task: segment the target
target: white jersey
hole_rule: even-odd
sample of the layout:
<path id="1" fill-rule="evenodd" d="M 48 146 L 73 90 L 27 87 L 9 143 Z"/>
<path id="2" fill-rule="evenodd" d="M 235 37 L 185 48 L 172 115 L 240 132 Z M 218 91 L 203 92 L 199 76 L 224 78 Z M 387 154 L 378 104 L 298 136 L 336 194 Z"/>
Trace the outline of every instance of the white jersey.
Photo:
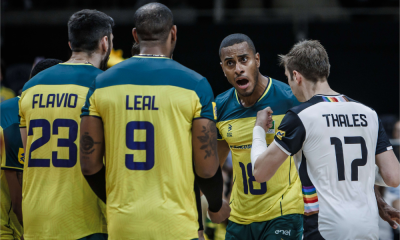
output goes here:
<path id="1" fill-rule="evenodd" d="M 379 239 L 378 226 L 378 220 L 379 216 L 374 192 L 375 170 L 375 155 L 379 154 L 392 148 L 378 117 L 374 110 L 343 95 L 326 96 L 316 95 L 308 101 L 288 111 L 277 131 L 274 142 L 286 153 L 293 156 L 302 182 L 306 216 L 318 213 L 318 227 L 317 231 L 320 239 L 336 240 Z M 305 225 L 305 239 L 308 230 Z"/>

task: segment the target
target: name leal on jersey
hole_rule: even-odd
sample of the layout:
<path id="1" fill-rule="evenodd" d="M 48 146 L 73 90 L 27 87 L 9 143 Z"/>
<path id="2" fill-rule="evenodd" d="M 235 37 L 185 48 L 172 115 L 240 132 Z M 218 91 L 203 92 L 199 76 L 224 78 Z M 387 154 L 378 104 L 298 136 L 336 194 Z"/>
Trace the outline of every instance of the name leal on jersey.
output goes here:
<path id="1" fill-rule="evenodd" d="M 59 93 L 55 94 L 35 94 L 33 95 L 32 104 L 32 109 L 39 107 L 40 108 L 48 108 L 61 107 L 76 108 L 78 99 L 78 95 L 77 94 L 67 93 Z"/>
<path id="2" fill-rule="evenodd" d="M 366 115 L 362 114 L 323 114 L 322 117 L 326 118 L 327 127 L 367 127 L 368 125 L 367 119 Z"/>
<path id="3" fill-rule="evenodd" d="M 158 107 L 155 106 L 155 96 L 151 96 L 145 95 L 147 96 L 136 95 L 132 96 L 126 95 L 126 110 L 158 110 Z"/>

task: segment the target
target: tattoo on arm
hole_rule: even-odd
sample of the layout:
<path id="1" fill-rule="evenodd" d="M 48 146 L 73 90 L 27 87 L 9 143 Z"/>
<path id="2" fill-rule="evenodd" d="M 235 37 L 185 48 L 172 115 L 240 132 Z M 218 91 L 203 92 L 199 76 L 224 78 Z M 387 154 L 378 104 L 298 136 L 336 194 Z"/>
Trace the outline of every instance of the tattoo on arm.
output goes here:
<path id="1" fill-rule="evenodd" d="M 95 150 L 94 145 L 97 144 L 101 144 L 101 142 L 94 142 L 93 138 L 90 136 L 88 132 L 85 132 L 85 135 L 82 136 L 80 140 L 80 151 L 84 154 L 88 155 L 93 153 Z M 87 157 L 82 157 L 85 158 L 89 158 Z"/>
<path id="2" fill-rule="evenodd" d="M 17 170 L 16 174 L 18 181 L 21 187 L 22 187 L 23 179 L 23 172 L 18 172 Z"/>
<path id="3" fill-rule="evenodd" d="M 203 158 L 205 159 L 211 156 L 215 156 L 217 151 L 217 130 L 214 122 L 210 121 L 207 125 L 208 126 L 202 126 L 203 130 L 202 129 L 203 136 L 199 136 L 197 137 L 203 145 L 202 145 L 200 149 L 205 151 L 206 153 L 205 157 Z"/>

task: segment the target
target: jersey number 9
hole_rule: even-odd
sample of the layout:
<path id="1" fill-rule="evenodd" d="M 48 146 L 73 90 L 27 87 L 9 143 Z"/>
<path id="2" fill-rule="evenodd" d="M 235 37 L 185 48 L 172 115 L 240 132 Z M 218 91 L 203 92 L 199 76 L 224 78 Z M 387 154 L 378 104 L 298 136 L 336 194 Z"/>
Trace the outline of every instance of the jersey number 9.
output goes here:
<path id="1" fill-rule="evenodd" d="M 131 150 L 146 150 L 146 162 L 134 162 L 134 154 L 125 154 L 125 164 L 128 169 L 133 170 L 151 170 L 154 166 L 154 127 L 152 123 L 143 121 L 132 121 L 127 124 L 126 129 L 126 146 Z M 134 130 L 146 130 L 146 142 L 139 142 L 134 140 Z"/>

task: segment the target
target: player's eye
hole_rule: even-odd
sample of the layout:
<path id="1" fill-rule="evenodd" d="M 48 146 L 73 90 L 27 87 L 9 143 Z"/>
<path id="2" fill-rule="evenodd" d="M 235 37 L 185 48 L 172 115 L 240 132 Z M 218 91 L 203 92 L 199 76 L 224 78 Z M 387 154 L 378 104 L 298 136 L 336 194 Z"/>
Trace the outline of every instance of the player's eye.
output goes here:
<path id="1" fill-rule="evenodd" d="M 233 66 L 234 65 L 233 61 L 228 61 L 227 64 L 229 66 Z"/>
<path id="2" fill-rule="evenodd" d="M 247 57 L 243 57 L 242 60 L 242 62 L 247 62 L 248 58 Z"/>

